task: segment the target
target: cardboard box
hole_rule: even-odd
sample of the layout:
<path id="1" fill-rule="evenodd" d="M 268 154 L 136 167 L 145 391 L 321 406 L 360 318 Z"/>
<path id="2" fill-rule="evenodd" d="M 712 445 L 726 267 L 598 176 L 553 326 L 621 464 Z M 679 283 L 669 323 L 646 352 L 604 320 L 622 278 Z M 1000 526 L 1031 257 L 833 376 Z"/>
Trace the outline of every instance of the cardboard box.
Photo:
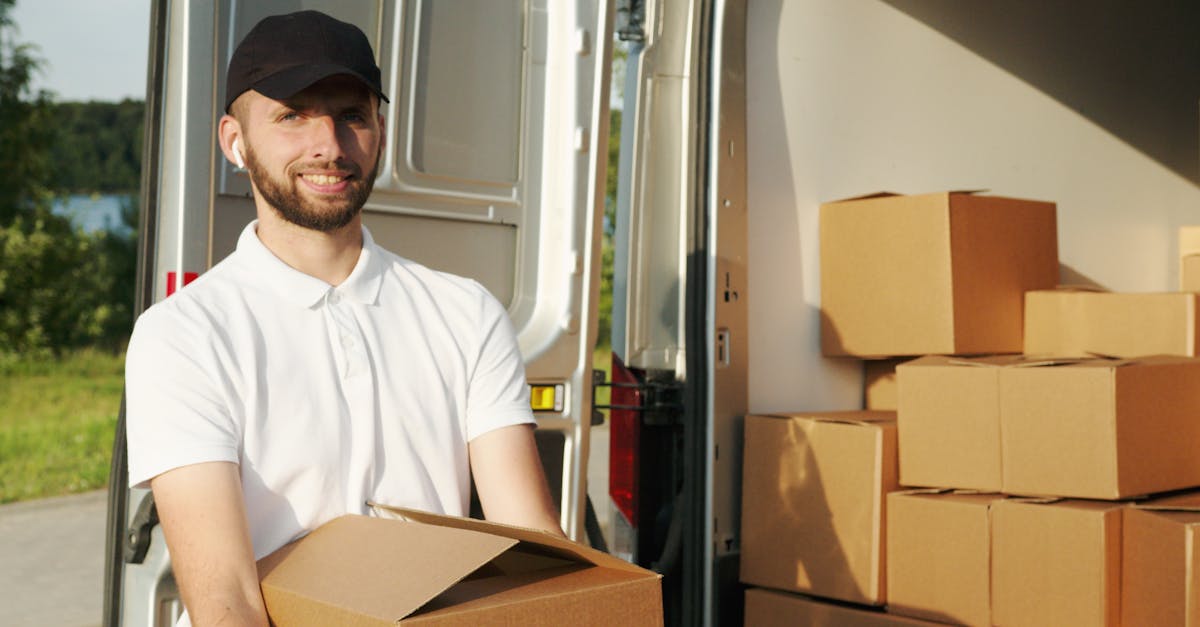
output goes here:
<path id="1" fill-rule="evenodd" d="M 885 600 L 885 493 L 897 490 L 895 412 L 848 411 L 747 417 L 745 421 L 743 468 L 740 577 L 744 583 L 868 604 L 882 604 Z"/>
<path id="2" fill-rule="evenodd" d="M 1118 625 L 1120 618 L 1121 554 L 1121 528 L 1123 504 L 1092 501 L 1008 499 L 996 502 L 992 507 L 992 622 L 1001 627 L 1018 626 L 1077 627 Z"/>
<path id="3" fill-rule="evenodd" d="M 480 521 L 402 510 L 389 511 L 407 521 L 350 515 L 337 518 L 259 561 L 258 568 L 263 596 L 271 622 L 279 627 L 342 625 L 467 625 L 490 624 L 550 625 L 573 624 L 604 625 L 661 625 L 663 620 L 659 576 L 606 554 L 542 532 Z"/>
<path id="4" fill-rule="evenodd" d="M 943 487 L 998 492 L 1002 487 L 1000 433 L 999 373 L 1003 366 L 1025 362 L 1021 356 L 1003 356 L 979 358 L 959 358 L 940 356 L 928 356 L 901 364 L 897 369 L 899 400 L 898 406 L 899 476 L 901 484 L 906 486 Z"/>
<path id="5" fill-rule="evenodd" d="M 1193 492 L 1140 503 L 1125 510 L 1123 523 L 1122 620 L 1124 625 L 1174 625 L 1182 627 L 1200 627 L 1200 493 Z"/>
<path id="6" fill-rule="evenodd" d="M 901 358 L 899 359 L 869 360 L 864 361 L 864 386 L 863 403 L 864 409 L 873 410 L 896 411 L 898 406 L 898 395 L 896 379 L 896 367 L 909 359 Z"/>
<path id="7" fill-rule="evenodd" d="M 1114 499 L 1200 486 L 1200 455 L 1195 454 L 1200 437 L 1200 358 L 1153 356 L 1130 360 L 1082 359 L 1049 360 L 1010 356 L 972 359 L 930 356 L 899 366 L 898 440 L 900 481 L 905 486 L 948 487 L 1029 495 Z"/>
<path id="8" fill-rule="evenodd" d="M 963 191 L 911 196 L 881 195 L 822 204 L 820 211 L 822 350 L 826 356 L 878 357 L 935 354 L 988 354 L 1021 352 L 1024 296 L 1025 291 L 1054 288 L 1059 276 L 1054 203 L 977 195 Z"/>
<path id="9" fill-rule="evenodd" d="M 1179 234 L 1180 275 L 1180 291 L 1200 291 L 1200 226 L 1181 226 Z"/>
<path id="10" fill-rule="evenodd" d="M 799 595 L 761 589 L 751 588 L 746 591 L 744 627 L 911 627 L 939 625 L 925 621 L 841 604 L 825 602 Z"/>
<path id="11" fill-rule="evenodd" d="M 1157 354 L 1196 356 L 1199 345 L 1197 311 L 1200 307 L 1200 294 L 1183 292 L 1143 293 L 1114 293 L 1062 289 L 1026 293 L 1024 353 L 1032 355 L 1049 356 L 1078 356 L 1099 355 L 1119 357 L 1132 357 Z"/>
<path id="12" fill-rule="evenodd" d="M 1200 255 L 1192 255 L 1181 258 L 1180 267 L 1180 287 L 1181 291 L 1190 292 L 1200 292 Z"/>
<path id="13" fill-rule="evenodd" d="M 991 547 L 990 510 L 993 504 L 1005 497 L 995 494 L 963 493 L 933 490 L 893 492 L 888 497 L 887 552 L 888 612 L 955 624 L 987 627 L 991 625 L 990 582 Z"/>
<path id="14" fill-rule="evenodd" d="M 1116 499 L 1200 485 L 1200 358 L 1157 356 L 1130 360 L 1090 360 L 1036 367 L 1013 366 L 1000 368 L 1002 487 L 1004 493 L 1107 499 Z"/>

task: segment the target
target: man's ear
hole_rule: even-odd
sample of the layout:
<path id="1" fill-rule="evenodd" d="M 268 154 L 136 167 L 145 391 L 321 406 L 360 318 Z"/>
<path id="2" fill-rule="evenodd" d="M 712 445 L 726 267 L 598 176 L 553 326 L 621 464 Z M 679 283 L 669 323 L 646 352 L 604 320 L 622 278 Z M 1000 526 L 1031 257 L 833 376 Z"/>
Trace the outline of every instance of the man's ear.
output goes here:
<path id="1" fill-rule="evenodd" d="M 240 168 L 244 169 L 245 139 L 244 141 L 238 120 L 231 115 L 226 114 L 220 119 L 218 127 L 218 138 L 220 147 L 226 159 Z"/>

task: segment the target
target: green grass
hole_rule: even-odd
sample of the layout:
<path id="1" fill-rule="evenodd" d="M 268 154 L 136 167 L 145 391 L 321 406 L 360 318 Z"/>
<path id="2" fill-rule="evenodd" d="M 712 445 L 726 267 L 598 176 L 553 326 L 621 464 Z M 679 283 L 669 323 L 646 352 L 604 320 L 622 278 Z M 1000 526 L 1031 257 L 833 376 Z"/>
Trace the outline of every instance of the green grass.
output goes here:
<path id="1" fill-rule="evenodd" d="M 123 355 L 85 349 L 54 360 L 26 360 L 0 357 L 0 503 L 74 493 L 102 488 L 106 485 L 123 384 Z"/>

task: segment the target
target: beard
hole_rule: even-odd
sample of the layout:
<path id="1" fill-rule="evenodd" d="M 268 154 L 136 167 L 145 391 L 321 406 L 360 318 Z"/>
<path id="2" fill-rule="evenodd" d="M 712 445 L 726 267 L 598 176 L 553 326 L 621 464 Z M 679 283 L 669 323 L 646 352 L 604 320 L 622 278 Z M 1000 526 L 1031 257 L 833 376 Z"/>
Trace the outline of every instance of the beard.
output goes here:
<path id="1" fill-rule="evenodd" d="M 361 170 L 356 164 L 346 161 L 314 162 L 295 164 L 287 168 L 283 179 L 273 177 L 257 159 L 252 147 L 245 145 L 246 168 L 255 187 L 266 202 L 286 221 L 301 227 L 325 233 L 335 231 L 351 223 L 360 212 L 371 192 L 380 166 L 382 145 L 378 152 L 374 168 L 369 176 L 363 177 Z M 348 189 L 341 194 L 317 200 L 302 196 L 295 180 L 304 169 L 333 170 L 349 171 L 352 175 Z"/>

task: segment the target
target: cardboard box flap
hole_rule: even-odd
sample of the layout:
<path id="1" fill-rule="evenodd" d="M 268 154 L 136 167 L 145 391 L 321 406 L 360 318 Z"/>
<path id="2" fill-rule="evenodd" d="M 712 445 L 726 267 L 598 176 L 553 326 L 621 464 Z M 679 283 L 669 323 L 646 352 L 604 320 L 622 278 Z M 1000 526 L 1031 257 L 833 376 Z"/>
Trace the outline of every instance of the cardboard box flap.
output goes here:
<path id="1" fill-rule="evenodd" d="M 894 197 L 902 194 L 886 191 L 882 191 L 855 196 L 837 199 L 821 204 L 828 204 L 844 202 L 848 202 L 878 198 Z"/>
<path id="2" fill-rule="evenodd" d="M 786 419 L 807 419 L 815 422 L 848 424 L 863 426 L 872 426 L 879 423 L 892 422 L 896 420 L 896 412 L 891 410 L 837 410 L 835 411 L 813 412 L 786 412 L 771 414 L 763 414 L 767 417 Z"/>
<path id="3" fill-rule="evenodd" d="M 649 573 L 645 569 L 608 554 L 569 540 L 538 530 L 474 519 L 440 515 L 367 501 L 369 506 L 382 516 L 428 525 L 466 530 L 505 537 L 522 543 L 524 552 L 566 559 L 571 561 L 636 573 Z"/>
<path id="4" fill-rule="evenodd" d="M 1133 507 L 1137 509 L 1160 511 L 1200 512 L 1200 492 L 1188 492 L 1186 493 L 1163 497 L 1144 502 L 1134 503 Z"/>
<path id="5" fill-rule="evenodd" d="M 903 194 L 887 191 L 876 192 L 864 194 L 827 201 L 821 204 L 829 204 L 845 202 L 849 202 L 881 198 L 901 196 Z M 957 195 L 972 195 L 991 191 L 987 189 L 965 189 L 963 190 L 950 190 L 943 192 L 934 192 L 934 194 L 943 194 L 948 196 Z"/>
<path id="6" fill-rule="evenodd" d="M 323 525 L 305 537 L 259 560 L 258 572 L 268 610 L 275 598 L 306 597 L 313 604 L 329 607 L 354 607 L 356 611 L 391 622 L 413 613 L 440 594 L 517 544 L 517 539 L 466 529 L 416 524 L 399 525 L 392 521 L 357 515 L 345 515 Z M 370 542 L 356 542 L 347 540 L 370 537 Z M 392 575 L 385 578 L 375 576 L 381 571 Z M 321 568 L 320 576 L 313 576 L 313 568 Z M 397 564 L 405 564 L 404 569 L 396 569 Z"/>
<path id="7" fill-rule="evenodd" d="M 1098 368 L 1113 369 L 1132 366 L 1146 366 L 1175 365 L 1183 363 L 1195 362 L 1197 358 L 1171 355 L 1149 355 L 1131 358 L 1116 358 L 1105 356 L 1098 356 L 1087 358 L 1080 358 L 1075 360 L 1076 363 L 1067 363 L 1061 364 L 1084 368 Z"/>
<path id="8" fill-rule="evenodd" d="M 1071 365 L 1081 362 L 1086 361 L 1086 358 L 1051 358 L 1032 356 L 1006 355 L 971 359 L 957 358 L 948 358 L 944 363 L 951 365 L 985 367 L 1019 367 L 1023 368 Z"/>
<path id="9" fill-rule="evenodd" d="M 1101 293 L 1112 293 L 1101 286 L 1078 283 L 1079 284 L 1059 284 L 1052 290 L 1033 290 L 1030 292 L 1078 292 Z"/>

